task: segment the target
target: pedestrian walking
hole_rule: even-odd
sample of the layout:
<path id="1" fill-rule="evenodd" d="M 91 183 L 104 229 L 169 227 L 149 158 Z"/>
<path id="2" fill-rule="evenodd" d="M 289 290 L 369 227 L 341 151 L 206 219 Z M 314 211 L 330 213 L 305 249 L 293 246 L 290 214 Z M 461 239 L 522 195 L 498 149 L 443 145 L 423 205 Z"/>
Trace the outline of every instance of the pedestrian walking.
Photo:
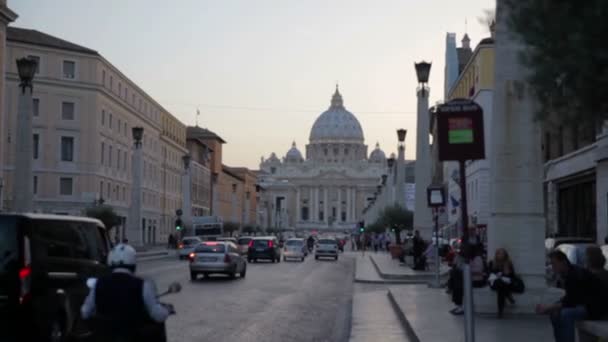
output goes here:
<path id="1" fill-rule="evenodd" d="M 463 301 L 464 294 L 463 273 L 461 267 L 452 275 L 455 279 L 452 279 L 452 300 L 456 307 L 449 312 L 455 315 L 460 315 L 464 314 Z M 474 255 L 470 265 L 472 285 L 475 288 L 480 288 L 485 286 L 486 282 L 484 271 L 485 269 L 482 257 L 483 251 L 478 245 L 474 250 Z"/>
<path id="2" fill-rule="evenodd" d="M 390 250 L 391 236 L 389 232 L 385 233 L 385 240 L 384 238 L 385 243 L 385 247 L 387 252 L 391 251 Z"/>
<path id="3" fill-rule="evenodd" d="M 172 249 L 174 247 L 175 243 L 175 238 L 173 234 L 174 233 L 170 233 L 168 237 L 168 242 L 167 247 L 168 249 Z"/>

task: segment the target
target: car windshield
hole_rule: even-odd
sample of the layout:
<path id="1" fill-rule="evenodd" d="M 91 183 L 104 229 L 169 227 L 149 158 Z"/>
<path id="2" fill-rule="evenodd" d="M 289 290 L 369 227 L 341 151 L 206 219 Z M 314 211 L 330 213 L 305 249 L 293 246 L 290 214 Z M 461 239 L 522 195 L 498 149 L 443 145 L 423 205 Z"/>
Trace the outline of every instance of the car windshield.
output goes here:
<path id="1" fill-rule="evenodd" d="M 10 293 L 11 288 L 11 284 L 16 285 L 18 262 L 18 250 L 16 218 L 12 217 L 0 217 L 0 295 Z"/>
<path id="2" fill-rule="evenodd" d="M 238 240 L 238 244 L 241 245 L 246 245 L 253 239 L 251 238 L 239 238 Z"/>
<path id="3" fill-rule="evenodd" d="M 254 247 L 267 247 L 269 244 L 270 240 L 267 240 L 257 239 L 255 240 L 254 241 Z"/>
<path id="4" fill-rule="evenodd" d="M 301 246 L 303 245 L 303 241 L 299 240 L 288 240 L 286 243 L 287 246 Z"/>
<path id="5" fill-rule="evenodd" d="M 319 240 L 318 244 L 335 244 L 337 243 L 336 240 L 330 239 L 322 239 L 320 240 Z"/>
<path id="6" fill-rule="evenodd" d="M 194 252 L 197 253 L 224 253 L 226 248 L 224 244 L 218 243 L 203 243 L 196 247 Z"/>

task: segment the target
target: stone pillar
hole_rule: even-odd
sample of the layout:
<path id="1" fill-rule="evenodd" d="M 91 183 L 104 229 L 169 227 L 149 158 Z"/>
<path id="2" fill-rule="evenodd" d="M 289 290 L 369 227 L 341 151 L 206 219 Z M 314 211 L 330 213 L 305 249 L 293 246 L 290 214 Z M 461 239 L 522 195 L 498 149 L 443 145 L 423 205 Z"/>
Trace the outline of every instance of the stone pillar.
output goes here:
<path id="1" fill-rule="evenodd" d="M 5 68 L 8 64 L 6 61 L 6 29 L 9 23 L 14 21 L 18 15 L 9 9 L 6 4 L 6 0 L 2 0 L 0 3 L 0 75 L 4 75 L 0 79 L 0 123 L 4 124 L 6 121 L 4 117 L 5 114 L 4 89 L 6 71 Z M 4 210 L 4 193 L 3 188 L 5 187 L 6 183 L 2 174 L 5 160 L 4 159 L 5 153 L 3 144 L 6 141 L 3 134 L 4 129 L 0 129 L 0 210 Z M 15 188 L 13 188 L 13 193 L 15 193 Z M 12 63 L 15 61 L 10 61 L 8 62 Z"/>
<path id="2" fill-rule="evenodd" d="M 309 187 L 309 198 L 308 202 L 309 212 L 309 217 L 308 222 L 314 222 L 314 214 L 313 216 L 314 208 L 314 192 L 313 187 Z"/>
<path id="3" fill-rule="evenodd" d="M 338 200 L 336 216 L 336 222 L 342 223 L 341 222 L 342 202 L 342 197 L 341 199 L 342 192 L 342 188 L 338 187 L 337 189 L 338 193 Z"/>
<path id="4" fill-rule="evenodd" d="M 128 221 L 127 236 L 130 245 L 135 246 L 143 246 L 143 235 L 142 214 L 142 189 L 143 167 L 143 147 L 141 142 L 139 142 L 134 144 L 133 149 L 132 161 L 131 198 Z"/>
<path id="5" fill-rule="evenodd" d="M 543 205 L 543 164 L 541 156 L 541 136 L 538 124 L 534 119 L 535 109 L 532 93 L 524 81 L 526 70 L 519 62 L 518 54 L 522 47 L 508 31 L 508 9 L 505 0 L 497 0 L 497 18 L 495 40 L 495 82 L 490 141 L 485 143 L 491 145 L 490 166 L 490 213 L 488 229 L 488 255 L 493 256 L 497 248 L 505 248 L 509 253 L 516 269 L 526 285 L 526 292 L 517 298 L 517 305 L 507 310 L 526 312 L 533 312 L 536 304 L 556 300 L 560 296 L 547 290 L 545 275 L 545 223 Z M 487 289 L 476 294 L 477 312 L 496 312 L 496 295 Z"/>
<path id="6" fill-rule="evenodd" d="M 328 188 L 324 188 L 324 222 L 326 226 L 328 225 L 329 221 L 329 209 L 328 211 L 329 205 L 328 200 L 329 202 L 328 194 L 329 190 Z"/>
<path id="7" fill-rule="evenodd" d="M 350 221 L 351 217 L 351 189 L 352 188 L 348 187 L 346 189 L 346 221 Z"/>
<path id="8" fill-rule="evenodd" d="M 17 212 L 31 212 L 33 209 L 33 174 L 32 170 L 33 156 L 32 112 L 33 111 L 32 88 L 23 88 L 18 90 L 19 94 L 16 140 L 14 155 L 15 155 L 14 185 L 12 190 L 14 201 L 13 210 Z"/>
<path id="9" fill-rule="evenodd" d="M 238 186 L 235 182 L 232 187 L 231 200 L 231 219 L 233 223 L 238 223 L 238 221 L 237 198 Z"/>
<path id="10" fill-rule="evenodd" d="M 313 215 L 314 219 L 314 222 L 319 222 L 319 188 L 317 187 L 315 187 L 314 194 L 314 211 Z"/>
<path id="11" fill-rule="evenodd" d="M 415 173 L 415 185 L 416 183 L 415 193 L 414 229 L 419 230 L 424 239 L 430 239 L 432 236 L 433 226 L 432 213 L 430 208 L 428 208 L 426 189 L 431 183 L 431 160 L 429 140 L 429 89 L 425 87 L 417 90 L 417 128 L 416 132 L 417 138 L 416 154 Z M 403 190 L 405 185 L 404 180 L 398 189 L 397 195 L 399 203 L 405 207 L 405 195 Z M 399 170 L 400 174 L 405 172 L 405 164 Z"/>
<path id="12" fill-rule="evenodd" d="M 246 193 L 245 191 L 244 215 L 243 221 L 240 228 L 240 231 L 242 231 L 243 226 L 246 225 L 250 224 L 251 220 L 250 221 L 251 199 L 251 194 L 248 190 Z"/>
<path id="13" fill-rule="evenodd" d="M 301 202 L 300 189 L 298 186 L 296 189 L 296 218 L 295 222 L 296 224 L 301 221 L 302 217 L 301 216 Z"/>
<path id="14" fill-rule="evenodd" d="M 597 163 L 596 172 L 596 217 L 597 243 L 601 245 L 604 244 L 604 240 L 608 235 L 608 133 L 603 133 L 597 140 L 597 146 L 595 158 Z"/>
<path id="15" fill-rule="evenodd" d="M 212 174 L 211 177 L 211 181 L 212 199 L 211 197 L 212 202 L 212 206 L 211 215 L 218 217 L 220 212 L 218 198 L 218 180 L 219 176 L 216 174 Z"/>
<path id="16" fill-rule="evenodd" d="M 191 189 L 191 168 L 189 163 L 184 162 L 184 171 L 182 174 L 182 220 L 185 227 L 187 231 L 193 231 L 192 222 L 192 212 Z"/>

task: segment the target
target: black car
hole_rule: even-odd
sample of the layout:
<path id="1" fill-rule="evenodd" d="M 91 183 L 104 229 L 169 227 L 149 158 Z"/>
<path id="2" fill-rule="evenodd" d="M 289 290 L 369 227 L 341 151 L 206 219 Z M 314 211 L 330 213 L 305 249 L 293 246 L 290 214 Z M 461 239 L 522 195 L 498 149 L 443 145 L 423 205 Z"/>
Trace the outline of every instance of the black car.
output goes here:
<path id="1" fill-rule="evenodd" d="M 254 237 L 249 243 L 248 253 L 247 258 L 249 262 L 257 262 L 258 259 L 263 259 L 270 260 L 273 262 L 280 262 L 281 256 L 280 248 L 279 243 L 276 237 Z"/>
<path id="2" fill-rule="evenodd" d="M 89 330 L 80 318 L 80 308 L 89 291 L 86 282 L 88 278 L 97 278 L 111 272 L 106 264 L 110 246 L 109 238 L 103 225 L 99 220 L 89 218 L 58 215 L 26 214 L 2 214 L 0 218 L 0 341 L 63 341 L 82 338 L 89 334 Z"/>

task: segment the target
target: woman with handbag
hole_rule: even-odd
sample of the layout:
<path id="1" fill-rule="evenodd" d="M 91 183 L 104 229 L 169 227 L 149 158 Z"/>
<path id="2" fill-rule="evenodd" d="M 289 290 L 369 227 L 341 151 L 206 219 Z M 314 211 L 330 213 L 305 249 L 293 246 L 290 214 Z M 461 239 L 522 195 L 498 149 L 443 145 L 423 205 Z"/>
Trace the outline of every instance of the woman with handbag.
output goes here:
<path id="1" fill-rule="evenodd" d="M 508 300 L 511 304 L 515 304 L 515 301 L 512 295 L 514 293 L 520 293 L 524 292 L 524 284 L 520 277 L 517 276 L 514 269 L 513 264 L 507 251 L 503 248 L 498 248 L 495 252 L 495 256 L 488 266 L 489 274 L 488 282 L 492 290 L 493 290 L 497 293 L 498 317 L 502 319 L 506 300 Z"/>

